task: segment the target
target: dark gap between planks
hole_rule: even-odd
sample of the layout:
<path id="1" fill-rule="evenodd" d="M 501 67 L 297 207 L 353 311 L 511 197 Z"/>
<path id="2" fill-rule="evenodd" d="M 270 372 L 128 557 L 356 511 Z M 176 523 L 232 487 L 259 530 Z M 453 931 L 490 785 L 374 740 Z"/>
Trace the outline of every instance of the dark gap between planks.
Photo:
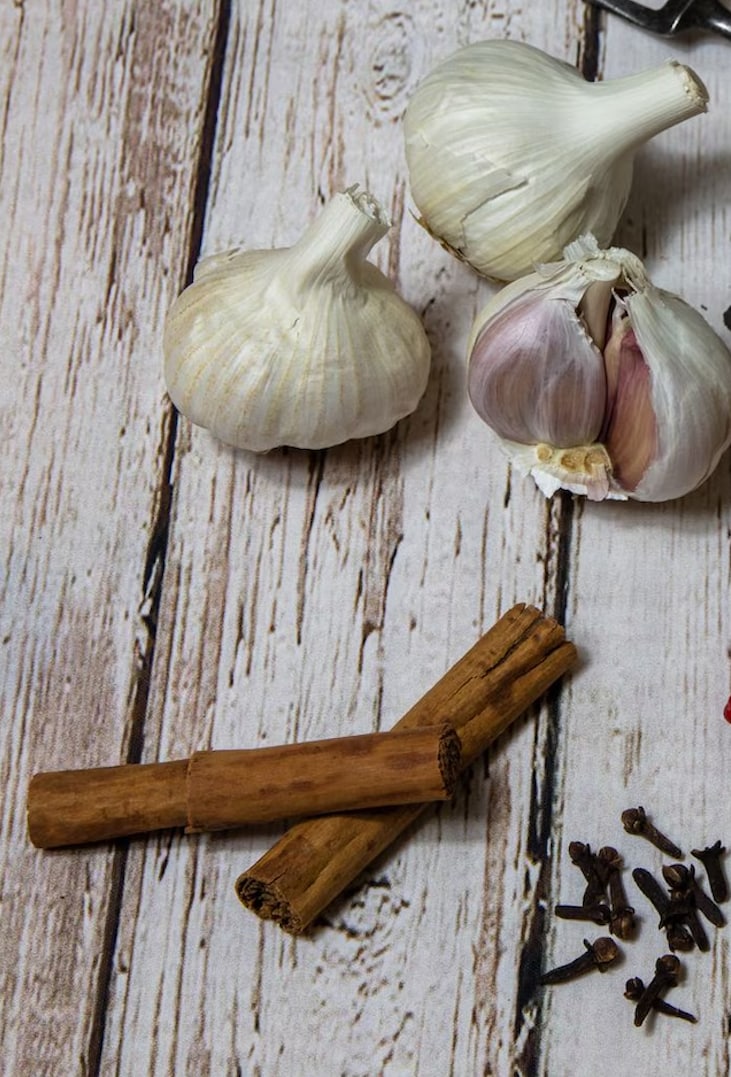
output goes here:
<path id="1" fill-rule="evenodd" d="M 178 418 L 172 407 L 168 419 L 163 463 L 160 470 L 157 504 L 143 574 L 143 593 L 150 588 L 151 606 L 147 619 L 147 645 L 133 691 L 131 724 L 126 763 L 138 763 L 142 756 L 157 621 L 168 546 L 173 467 Z M 194 192 L 186 268 L 182 285 L 190 283 L 201 250 L 231 14 L 230 0 L 219 0 L 217 19 Z M 97 991 L 84 1071 L 88 1077 L 100 1077 L 107 1009 L 123 898 L 128 851 L 126 842 L 112 850 L 111 883 Z M 542 862 L 537 889 L 546 891 L 549 871 L 548 846 L 552 824 L 560 709 L 559 691 L 552 691 L 547 702 L 548 731 L 545 778 L 541 794 L 534 786 L 529 818 L 530 836 L 528 846 L 534 857 Z M 528 939 L 521 952 L 515 1025 L 516 1035 L 521 1030 L 524 1013 L 535 1005 L 541 957 L 547 936 L 547 917 L 536 912 Z M 563 625 L 566 613 L 570 571 L 570 547 L 575 509 L 572 495 L 561 493 L 557 524 L 558 542 L 554 570 L 555 585 L 552 615 Z M 585 78 L 593 82 L 598 76 L 601 18 L 599 11 L 586 7 L 580 46 L 580 69 Z M 525 1077 L 537 1077 L 540 1052 L 539 1023 L 528 1036 L 522 1053 L 520 1073 Z"/>
<path id="2" fill-rule="evenodd" d="M 514 1025 L 514 1042 L 524 1044 L 515 1062 L 516 1070 L 523 1077 L 538 1077 L 541 1066 L 541 989 L 539 985 L 542 954 L 547 943 L 548 929 L 547 903 L 539 900 L 547 896 L 550 883 L 549 843 L 553 825 L 561 712 L 560 688 L 553 688 L 548 696 L 546 707 L 547 732 L 543 782 L 541 787 L 534 776 L 529 813 L 527 850 L 534 861 L 540 864 L 532 917 L 527 927 L 527 936 L 519 952 L 518 979 Z M 571 568 L 571 542 L 575 513 L 575 503 L 572 494 L 561 492 L 557 524 L 558 540 L 554 571 L 555 585 L 552 614 L 561 624 L 565 624 Z M 582 33 L 578 46 L 577 67 L 587 81 L 597 81 L 600 75 L 599 66 L 603 17 L 598 10 L 587 5 L 584 10 Z M 523 1036 L 526 1014 L 534 1014 L 528 1033 Z"/>
<path id="3" fill-rule="evenodd" d="M 155 650 L 157 619 L 160 605 L 169 537 L 172 477 L 177 431 L 177 412 L 168 403 L 169 415 L 162 431 L 165 439 L 163 460 L 158 481 L 158 494 L 142 576 L 142 594 L 150 597 L 150 611 L 145 620 L 147 631 L 145 650 L 133 685 L 128 748 L 125 761 L 130 764 L 141 762 L 152 667 Z M 191 222 L 182 287 L 190 283 L 201 251 L 222 88 L 231 17 L 231 0 L 219 0 L 213 43 L 200 145 L 193 192 Z M 122 906 L 129 845 L 125 842 L 115 845 L 112 854 L 111 878 L 98 981 L 84 1068 L 85 1077 L 100 1077 L 107 1013 Z"/>

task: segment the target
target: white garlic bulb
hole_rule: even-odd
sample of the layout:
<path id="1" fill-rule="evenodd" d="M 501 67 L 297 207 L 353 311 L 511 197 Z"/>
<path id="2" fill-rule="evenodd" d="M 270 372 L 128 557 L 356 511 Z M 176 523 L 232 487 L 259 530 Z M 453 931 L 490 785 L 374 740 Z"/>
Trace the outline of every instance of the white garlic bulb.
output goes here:
<path id="1" fill-rule="evenodd" d="M 707 109 L 708 94 L 695 72 L 673 60 L 660 67 L 628 77 L 590 84 L 572 67 L 525 43 L 492 39 L 467 46 L 438 65 L 417 88 L 405 111 L 404 124 L 411 194 L 427 230 L 480 273 L 505 282 L 530 272 L 537 264 L 559 258 L 566 244 L 591 231 L 603 247 L 610 242 L 631 186 L 633 150 L 657 133 Z"/>
<path id="2" fill-rule="evenodd" d="M 622 248 L 600 249 L 594 237 L 584 236 L 566 248 L 562 262 L 544 267 L 499 291 L 475 322 L 469 344 L 468 392 L 477 413 L 494 430 L 512 461 L 549 497 L 560 487 L 598 501 L 607 497 L 655 502 L 679 497 L 697 488 L 711 474 L 731 439 L 731 353 L 702 316 L 678 297 L 652 285 L 639 258 Z"/>
<path id="3" fill-rule="evenodd" d="M 388 278 L 365 257 L 391 225 L 381 205 L 356 186 L 336 195 L 293 247 L 279 250 L 233 251 L 206 258 L 197 265 L 193 283 L 177 298 L 167 317 L 164 334 L 165 376 L 168 392 L 176 407 L 194 423 L 207 428 L 225 443 L 259 452 L 283 445 L 317 449 L 384 432 L 416 407 L 427 385 L 431 348 L 419 317 L 397 294 Z"/>

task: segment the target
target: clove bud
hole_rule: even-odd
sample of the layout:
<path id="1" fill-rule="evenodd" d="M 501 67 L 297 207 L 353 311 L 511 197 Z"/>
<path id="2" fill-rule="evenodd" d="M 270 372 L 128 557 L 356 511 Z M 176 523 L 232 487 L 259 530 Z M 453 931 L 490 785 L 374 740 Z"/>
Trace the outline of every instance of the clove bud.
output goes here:
<path id="1" fill-rule="evenodd" d="M 662 871 L 665 880 L 670 890 L 671 898 L 688 904 L 701 913 L 716 927 L 722 927 L 725 923 L 725 917 L 716 903 L 708 896 L 699 883 L 695 875 L 695 869 L 679 863 L 663 866 Z"/>
<path id="2" fill-rule="evenodd" d="M 694 1015 L 680 1009 L 658 997 L 652 1001 L 651 1007 L 654 1011 L 668 1016 L 672 1016 L 691 1023 L 696 1023 L 697 1019 Z M 638 977 L 632 977 L 626 981 L 624 996 L 629 1000 L 637 1003 L 644 994 L 646 989 L 642 979 Z"/>
<path id="3" fill-rule="evenodd" d="M 671 953 L 660 958 L 656 961 L 655 974 L 652 980 L 639 997 L 635 1011 L 634 1023 L 638 1028 L 642 1024 L 662 992 L 677 984 L 680 971 L 680 960 Z"/>
<path id="4" fill-rule="evenodd" d="M 610 932 L 623 940 L 630 938 L 635 928 L 635 909 L 628 903 L 621 876 L 622 858 L 614 847 L 604 846 L 597 852 L 597 858 L 601 871 L 606 876 L 610 899 L 611 912 L 610 921 Z"/>
<path id="5" fill-rule="evenodd" d="M 722 867 L 722 857 L 726 849 L 718 839 L 713 845 L 702 849 L 695 849 L 691 850 L 692 855 L 702 863 L 706 870 L 709 885 L 713 899 L 717 902 L 724 902 L 728 896 L 728 884 Z"/>
<path id="6" fill-rule="evenodd" d="M 582 901 L 583 906 L 594 906 L 602 902 L 605 896 L 606 887 L 604 879 L 600 875 L 599 866 L 596 855 L 592 851 L 589 844 L 577 841 L 571 841 L 568 847 L 569 856 L 573 864 L 578 867 L 585 879 L 586 885 Z"/>
<path id="7" fill-rule="evenodd" d="M 609 937 L 599 937 L 593 944 L 584 939 L 585 952 L 572 961 L 548 971 L 541 976 L 539 982 L 543 985 L 555 984 L 568 981 L 595 969 L 604 973 L 609 965 L 615 961 L 619 955 L 620 951 L 613 939 Z"/>
<path id="8" fill-rule="evenodd" d="M 663 834 L 650 822 L 643 806 L 636 807 L 622 811 L 621 820 L 626 831 L 630 834 L 643 836 L 659 849 L 669 855 L 681 858 L 683 854 L 679 847 Z"/>

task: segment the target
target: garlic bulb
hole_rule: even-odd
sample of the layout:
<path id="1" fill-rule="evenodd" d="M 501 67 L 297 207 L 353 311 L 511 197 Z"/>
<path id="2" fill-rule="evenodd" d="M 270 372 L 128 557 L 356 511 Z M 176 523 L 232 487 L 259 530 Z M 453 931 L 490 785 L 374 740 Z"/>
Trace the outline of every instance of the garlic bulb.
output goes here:
<path id="1" fill-rule="evenodd" d="M 503 281 L 516 279 L 541 263 L 559 258 L 564 247 L 584 233 L 592 232 L 603 247 L 610 242 L 630 189 L 633 151 L 657 133 L 707 109 L 708 94 L 693 71 L 673 60 L 654 69 L 628 77 L 590 84 L 572 67 L 527 44 L 506 40 L 490 40 L 466 46 L 436 67 L 417 88 L 405 111 L 404 124 L 411 193 L 427 230 L 483 275 Z"/>
<path id="2" fill-rule="evenodd" d="M 427 385 L 431 350 L 420 319 L 396 293 L 390 281 L 365 256 L 391 226 L 384 211 L 370 195 L 354 186 L 335 196 L 292 248 L 249 252 L 236 250 L 206 258 L 197 265 L 193 283 L 177 298 L 168 315 L 164 331 L 165 378 L 170 397 L 181 413 L 225 442 L 259 452 L 283 445 L 317 449 L 386 431 L 416 407 Z"/>
<path id="3" fill-rule="evenodd" d="M 477 413 L 496 432 L 517 469 L 530 474 L 548 497 L 560 487 L 598 501 L 606 497 L 655 502 L 679 497 L 695 489 L 710 475 L 731 439 L 731 353 L 701 315 L 676 296 L 653 286 L 637 256 L 618 247 L 601 250 L 593 236 L 584 236 L 566 248 L 563 262 L 546 266 L 501 290 L 476 320 L 469 343 L 468 392 Z"/>

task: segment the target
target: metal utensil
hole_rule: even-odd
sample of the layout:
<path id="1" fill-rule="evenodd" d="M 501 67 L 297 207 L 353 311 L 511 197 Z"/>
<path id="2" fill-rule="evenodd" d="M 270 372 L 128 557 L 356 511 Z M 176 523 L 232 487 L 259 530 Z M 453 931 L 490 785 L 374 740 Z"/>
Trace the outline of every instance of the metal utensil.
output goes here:
<path id="1" fill-rule="evenodd" d="M 584 1 L 618 15 L 649 32 L 663 36 L 673 36 L 689 30 L 706 30 L 717 33 L 731 39 L 731 11 L 718 0 L 668 0 L 660 9 L 652 9 L 634 0 L 586 0 Z"/>

